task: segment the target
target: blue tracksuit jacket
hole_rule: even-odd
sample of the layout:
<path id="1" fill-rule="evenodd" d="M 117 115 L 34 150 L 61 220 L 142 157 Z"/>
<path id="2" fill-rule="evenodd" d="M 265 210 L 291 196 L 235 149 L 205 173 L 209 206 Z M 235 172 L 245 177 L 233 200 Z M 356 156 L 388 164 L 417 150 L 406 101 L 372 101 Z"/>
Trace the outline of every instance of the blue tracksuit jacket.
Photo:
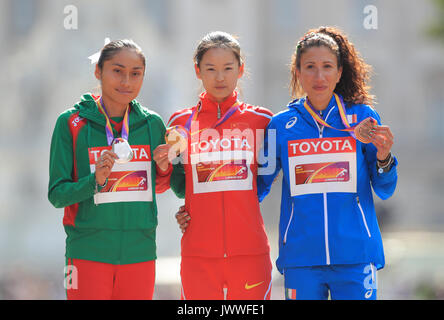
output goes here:
<path id="1" fill-rule="evenodd" d="M 273 117 L 266 130 L 261 162 L 269 161 L 262 165 L 258 174 L 258 195 L 260 202 L 268 194 L 274 179 L 282 168 L 283 176 L 279 231 L 279 256 L 277 260 L 277 267 L 280 272 L 289 267 L 343 264 L 372 263 L 379 269 L 383 267 L 385 262 L 382 240 L 375 212 L 372 190 L 383 200 L 389 198 L 395 191 L 397 180 L 397 158 L 389 172 L 378 173 L 376 162 L 376 147 L 372 144 L 364 144 L 352 138 L 348 132 L 339 131 L 319 125 L 303 106 L 305 97 L 289 103 L 288 109 L 277 114 Z M 346 105 L 346 112 L 351 126 L 371 116 L 381 124 L 380 118 L 374 109 L 366 105 Z M 345 129 L 333 96 L 331 101 L 322 114 L 324 120 L 330 125 L 339 129 Z"/>

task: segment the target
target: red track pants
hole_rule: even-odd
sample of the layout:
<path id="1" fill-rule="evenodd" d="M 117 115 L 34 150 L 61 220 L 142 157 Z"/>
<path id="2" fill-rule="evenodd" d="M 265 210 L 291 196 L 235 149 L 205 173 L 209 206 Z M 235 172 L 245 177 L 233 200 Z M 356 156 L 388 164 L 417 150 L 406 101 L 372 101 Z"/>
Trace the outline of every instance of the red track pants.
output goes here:
<path id="1" fill-rule="evenodd" d="M 123 265 L 116 265 L 98 262 L 69 258 L 66 270 L 65 285 L 68 300 L 151 300 L 153 296 L 155 277 L 155 260 L 139 263 Z"/>
<path id="2" fill-rule="evenodd" d="M 211 258 L 182 256 L 181 267 L 181 278 L 182 282 L 181 295 L 181 299 L 194 300 L 223 300 L 225 295 L 224 288 L 226 289 L 226 300 L 270 300 L 272 266 L 269 254 L 262 255 L 241 256 L 235 256 L 224 258 Z"/>

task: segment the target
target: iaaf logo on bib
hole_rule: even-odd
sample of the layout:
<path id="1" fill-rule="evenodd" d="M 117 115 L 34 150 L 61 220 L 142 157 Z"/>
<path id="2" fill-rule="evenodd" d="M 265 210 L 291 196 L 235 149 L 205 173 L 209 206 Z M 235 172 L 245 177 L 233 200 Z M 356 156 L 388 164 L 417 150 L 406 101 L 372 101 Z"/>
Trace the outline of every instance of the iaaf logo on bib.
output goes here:
<path id="1" fill-rule="evenodd" d="M 349 137 L 342 138 L 327 138 L 305 139 L 290 141 L 288 143 L 289 152 L 289 156 L 296 156 L 316 154 L 334 153 L 338 153 L 355 152 L 356 148 L 356 142 L 353 138 Z"/>

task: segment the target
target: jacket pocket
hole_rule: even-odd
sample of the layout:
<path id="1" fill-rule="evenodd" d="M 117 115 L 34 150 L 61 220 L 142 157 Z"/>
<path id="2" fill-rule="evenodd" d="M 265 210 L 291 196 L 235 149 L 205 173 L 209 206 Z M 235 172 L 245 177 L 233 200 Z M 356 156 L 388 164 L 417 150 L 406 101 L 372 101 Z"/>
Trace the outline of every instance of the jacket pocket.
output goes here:
<path id="1" fill-rule="evenodd" d="M 371 234 L 369 229 L 368 226 L 365 216 L 364 211 L 361 204 L 359 200 L 359 196 L 357 196 L 356 199 L 357 203 L 362 219 L 363 222 L 369 238 L 371 238 Z"/>
<path id="2" fill-rule="evenodd" d="M 288 223 L 287 222 L 287 227 L 286 227 L 283 239 L 283 243 L 285 246 L 287 239 L 287 237 L 290 225 L 292 221 L 294 212 L 294 204 L 292 200 L 292 206 L 291 213 Z"/>

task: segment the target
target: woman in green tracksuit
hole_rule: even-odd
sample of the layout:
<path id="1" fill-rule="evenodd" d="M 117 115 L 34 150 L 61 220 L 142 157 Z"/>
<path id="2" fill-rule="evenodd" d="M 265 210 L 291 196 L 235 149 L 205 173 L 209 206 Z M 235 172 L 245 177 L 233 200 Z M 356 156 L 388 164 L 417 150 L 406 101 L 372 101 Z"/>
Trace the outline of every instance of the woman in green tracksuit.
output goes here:
<path id="1" fill-rule="evenodd" d="M 155 163 L 157 155 L 153 151 L 160 144 L 164 144 L 165 125 L 159 115 L 143 107 L 135 100 L 141 88 L 145 71 L 145 58 L 140 48 L 132 40 L 118 40 L 108 44 L 103 48 L 94 74 L 101 83 L 102 96 L 83 95 L 80 102 L 60 115 L 56 123 L 52 138 L 50 156 L 50 176 L 48 194 L 49 201 L 57 208 L 64 208 L 63 224 L 67 235 L 66 242 L 66 286 L 68 299 L 152 299 L 154 288 L 156 250 L 155 235 L 157 223 L 157 211 L 155 193 L 163 192 L 168 188 L 172 165 Z"/>

